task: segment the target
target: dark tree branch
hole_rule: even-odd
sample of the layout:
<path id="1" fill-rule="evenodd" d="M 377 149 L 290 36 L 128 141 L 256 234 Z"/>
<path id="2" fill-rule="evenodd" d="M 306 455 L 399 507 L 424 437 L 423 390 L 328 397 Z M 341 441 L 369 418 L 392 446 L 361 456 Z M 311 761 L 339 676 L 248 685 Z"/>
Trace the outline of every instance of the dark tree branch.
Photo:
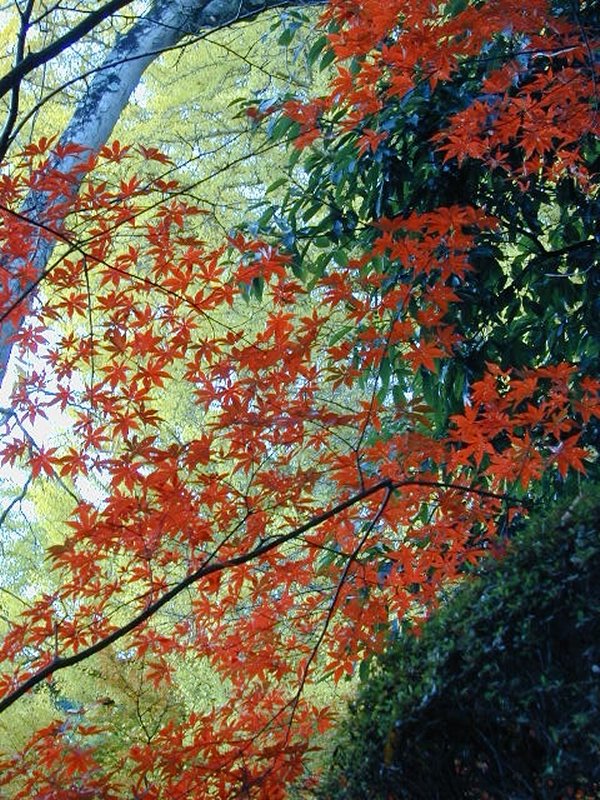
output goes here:
<path id="1" fill-rule="evenodd" d="M 79 41 L 108 17 L 127 5 L 131 4 L 134 0 L 111 0 L 108 3 L 90 14 L 72 29 L 46 47 L 39 51 L 28 54 L 24 59 L 18 60 L 14 67 L 0 79 L 0 98 L 10 91 L 18 87 L 25 76 L 37 68 L 45 64 Z M 0 152 L 0 158 L 5 154 Z"/>
<path id="2" fill-rule="evenodd" d="M 7 119 L 0 140 L 0 160 L 4 158 L 18 114 L 20 87 L 20 80 L 16 80 L 12 87 Z M 34 0 L 28 0 L 25 10 L 20 13 L 21 20 L 19 33 L 17 39 L 15 62 L 16 67 L 23 63 L 25 58 L 24 54 L 27 34 L 33 9 L 33 4 Z"/>
<path id="3" fill-rule="evenodd" d="M 511 498 L 486 490 L 464 485 L 415 479 L 393 481 L 389 478 L 378 482 L 333 507 L 327 511 L 313 517 L 309 521 L 287 533 L 273 538 L 247 552 L 223 561 L 214 561 L 212 555 L 208 557 L 204 564 L 170 589 L 128 622 L 94 644 L 69 656 L 63 657 L 56 657 L 44 667 L 36 672 L 2 699 L 0 703 L 0 714 L 10 707 L 22 696 L 49 677 L 59 671 L 80 663 L 110 646 L 141 626 L 186 589 L 209 575 L 249 563 L 299 537 L 366 499 L 382 491 L 386 492 L 386 500 L 377 518 L 379 518 L 393 491 L 406 486 L 417 486 L 446 489 L 500 500 L 504 502 L 513 502 Z M 353 560 L 360 549 L 360 545 L 353 557 Z"/>

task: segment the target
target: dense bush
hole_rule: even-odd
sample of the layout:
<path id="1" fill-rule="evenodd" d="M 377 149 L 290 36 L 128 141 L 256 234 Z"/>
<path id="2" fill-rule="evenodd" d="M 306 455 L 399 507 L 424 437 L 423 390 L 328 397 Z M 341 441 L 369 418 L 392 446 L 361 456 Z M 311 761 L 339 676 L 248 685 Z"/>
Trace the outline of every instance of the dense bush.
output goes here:
<path id="1" fill-rule="evenodd" d="M 507 556 L 500 562 L 490 563 L 476 580 L 461 586 L 447 603 L 425 626 L 420 637 L 405 630 L 384 656 L 374 662 L 338 734 L 330 766 L 318 794 L 328 800 L 380 798 L 387 800 L 450 800 L 454 798 L 486 798 L 490 800 L 600 798 L 600 490 L 590 486 L 566 511 L 564 507 L 546 516 L 536 516 L 512 542 Z"/>

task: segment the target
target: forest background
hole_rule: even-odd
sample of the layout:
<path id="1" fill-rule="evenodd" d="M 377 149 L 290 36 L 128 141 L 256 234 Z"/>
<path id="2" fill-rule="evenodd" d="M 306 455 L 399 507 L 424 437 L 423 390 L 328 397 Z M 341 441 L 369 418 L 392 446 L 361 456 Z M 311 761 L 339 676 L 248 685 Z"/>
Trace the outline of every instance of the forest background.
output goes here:
<path id="1" fill-rule="evenodd" d="M 169 1 L 62 4 L 28 1 L 0 7 L 6 53 L 0 85 L 5 122 L 0 143 L 1 282 L 0 367 L 4 374 L 1 425 L 2 691 L 0 733 L 1 789 L 11 798 L 309 797 L 317 778 L 319 749 L 358 673 L 410 622 L 417 625 L 489 556 L 501 556 L 529 510 L 581 493 L 583 474 L 596 474 L 599 399 L 598 11 L 586 2 L 378 3 L 339 0 L 324 5 Z"/>

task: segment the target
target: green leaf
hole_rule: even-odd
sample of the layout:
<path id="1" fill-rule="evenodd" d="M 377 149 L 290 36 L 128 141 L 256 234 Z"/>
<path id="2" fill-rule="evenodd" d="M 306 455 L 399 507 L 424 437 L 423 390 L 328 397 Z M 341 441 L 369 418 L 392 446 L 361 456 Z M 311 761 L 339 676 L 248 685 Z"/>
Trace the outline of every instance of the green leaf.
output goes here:
<path id="1" fill-rule="evenodd" d="M 347 325 L 343 326 L 332 335 L 329 341 L 329 346 L 333 346 L 350 332 L 355 329 L 355 326 L 352 324 Z"/>
<path id="2" fill-rule="evenodd" d="M 326 69 L 335 59 L 335 53 L 333 49 L 329 49 L 324 55 L 320 62 L 319 66 L 319 70 L 322 71 Z"/>
<path id="3" fill-rule="evenodd" d="M 266 195 L 274 191 L 284 185 L 289 184 L 289 178 L 286 176 L 284 176 L 279 178 L 274 181 L 268 186 L 266 190 Z"/>
<path id="4" fill-rule="evenodd" d="M 341 249 L 336 249 L 332 255 L 337 264 L 342 267 L 346 267 L 348 263 L 348 256 L 345 250 Z"/>
<path id="5" fill-rule="evenodd" d="M 257 277 L 252 280 L 251 293 L 260 301 L 262 301 L 265 283 L 263 277 Z"/>
<path id="6" fill-rule="evenodd" d="M 300 130 L 299 124 L 293 120 L 285 116 L 281 115 L 270 125 L 267 126 L 267 131 L 270 137 L 274 140 L 288 138 L 293 138 L 299 134 Z"/>
<path id="7" fill-rule="evenodd" d="M 387 394 L 392 373 L 392 367 L 390 357 L 386 355 L 381 359 L 379 369 L 379 375 L 380 387 L 378 395 L 382 401 Z"/>
<path id="8" fill-rule="evenodd" d="M 308 63 L 312 66 L 321 54 L 328 43 L 328 38 L 326 34 L 321 34 L 315 41 L 309 50 L 306 57 Z"/>

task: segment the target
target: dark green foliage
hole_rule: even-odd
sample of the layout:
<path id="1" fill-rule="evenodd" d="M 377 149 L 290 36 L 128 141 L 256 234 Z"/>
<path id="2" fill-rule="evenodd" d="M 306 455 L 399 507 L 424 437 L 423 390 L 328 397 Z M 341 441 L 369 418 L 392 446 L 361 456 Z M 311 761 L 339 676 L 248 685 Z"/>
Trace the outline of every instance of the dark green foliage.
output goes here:
<path id="1" fill-rule="evenodd" d="M 295 171 L 282 207 L 275 209 L 268 204 L 259 224 L 262 233 L 273 236 L 294 259 L 294 272 L 309 283 L 352 257 L 369 251 L 378 232 L 375 223 L 381 217 L 403 218 L 414 212 L 426 213 L 444 206 L 467 205 L 483 208 L 498 220 L 498 228 L 481 233 L 469 258 L 474 269 L 463 282 L 453 278 L 449 281 L 461 301 L 450 306 L 446 319 L 462 337 L 440 375 L 421 369 L 422 393 L 439 417 L 438 429 L 443 433 L 449 416 L 461 409 L 468 385 L 481 377 L 487 361 L 519 370 L 564 361 L 578 364 L 582 373 L 597 375 L 600 353 L 600 200 L 595 192 L 600 170 L 600 152 L 597 137 L 582 138 L 582 162 L 589 171 L 591 187 L 586 192 L 567 174 L 555 182 L 532 172 L 520 181 L 476 158 L 446 160 L 434 144 L 435 136 L 446 129 L 451 116 L 489 98 L 482 87 L 487 77 L 522 51 L 523 41 L 506 33 L 492 38 L 478 57 L 465 59 L 456 74 L 432 88 L 425 76 L 406 95 L 392 102 L 387 100 L 380 111 L 350 131 L 339 129 L 348 110 L 344 107 L 326 114 L 320 123 L 322 135 L 313 148 L 294 154 Z M 594 27 L 598 4 L 557 2 L 553 11 Z M 408 265 L 389 262 L 377 265 L 389 278 L 378 291 L 385 292 L 400 283 L 414 284 L 415 277 Z M 404 387 L 405 359 L 401 349 L 388 352 L 390 384 Z M 524 65 L 512 93 L 531 83 L 547 65 L 534 59 Z M 388 135 L 374 153 L 358 145 L 365 128 Z M 523 150 L 515 146 L 508 159 L 516 175 L 523 160 Z M 567 59 L 552 62 L 556 73 L 571 66 Z M 586 442 L 598 446 L 597 434 L 589 430 Z"/>
<path id="2" fill-rule="evenodd" d="M 492 800 L 557 800 L 570 797 L 599 798 L 600 790 L 600 490 L 590 486 L 566 512 L 564 507 L 545 517 L 536 516 L 512 541 L 508 555 L 499 563 L 490 563 L 475 580 L 461 586 L 425 626 L 419 638 L 405 630 L 384 656 L 371 664 L 369 674 L 338 734 L 331 764 L 318 795 L 323 800 L 451 800 L 455 798 L 485 798 Z"/>

